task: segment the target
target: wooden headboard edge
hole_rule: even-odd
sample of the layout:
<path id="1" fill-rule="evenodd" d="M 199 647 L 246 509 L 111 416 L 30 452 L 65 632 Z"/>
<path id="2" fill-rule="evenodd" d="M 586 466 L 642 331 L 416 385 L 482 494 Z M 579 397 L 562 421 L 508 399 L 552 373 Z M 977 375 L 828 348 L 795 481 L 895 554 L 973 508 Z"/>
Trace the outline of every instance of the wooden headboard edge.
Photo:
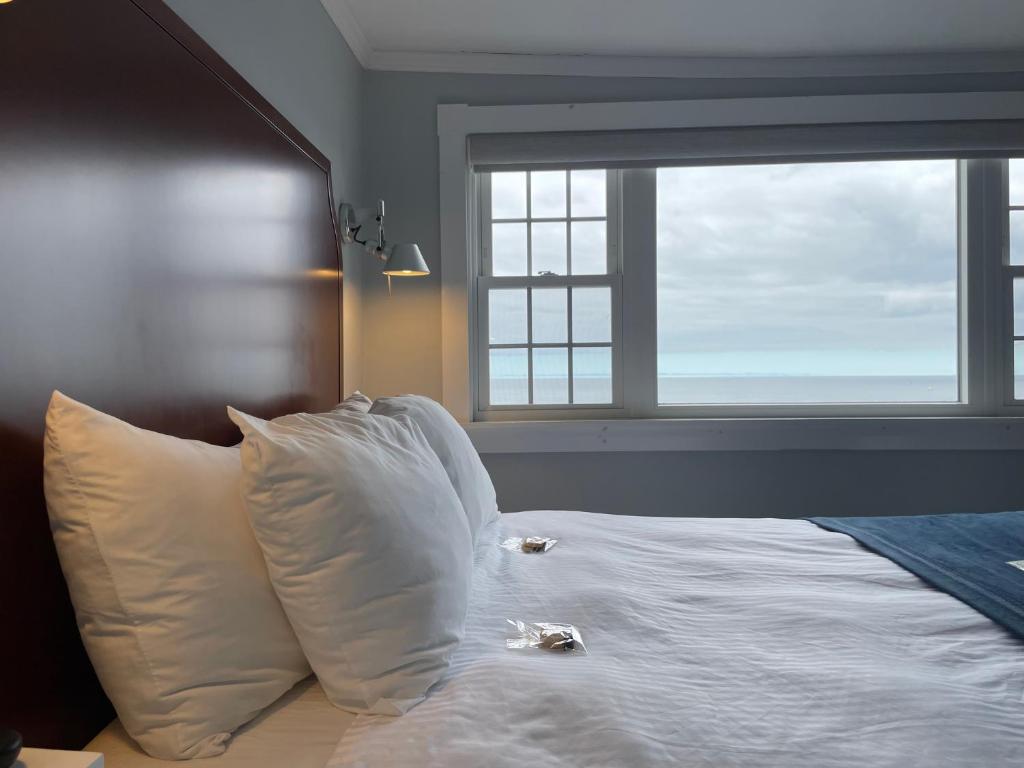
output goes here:
<path id="1" fill-rule="evenodd" d="M 332 162 L 248 82 L 197 33 L 162 0 L 129 0 L 209 70 L 258 114 L 326 172 L 330 173 Z"/>

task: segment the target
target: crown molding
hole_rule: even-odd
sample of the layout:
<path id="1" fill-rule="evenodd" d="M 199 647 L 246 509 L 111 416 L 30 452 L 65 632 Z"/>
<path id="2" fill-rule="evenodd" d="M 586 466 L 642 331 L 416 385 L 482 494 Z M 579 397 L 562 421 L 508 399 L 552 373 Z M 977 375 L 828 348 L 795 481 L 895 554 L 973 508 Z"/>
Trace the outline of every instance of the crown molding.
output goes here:
<path id="1" fill-rule="evenodd" d="M 507 54 L 479 53 L 440 53 L 385 51 L 374 51 L 369 59 L 367 69 L 413 72 L 601 77 L 686 78 L 708 79 L 846 77 L 1024 72 L 1024 52 L 991 53 L 929 54 L 809 57 L 656 57 Z"/>
<path id="2" fill-rule="evenodd" d="M 1024 71 L 1024 51 L 986 52 L 942 54 L 907 54 L 799 57 L 694 57 L 591 55 L 550 55 L 473 52 L 428 52 L 381 50 L 374 49 L 347 0 L 320 0 L 362 66 L 367 70 L 433 73 L 608 77 L 723 79 L 772 78 L 853 77 L 1006 73 Z"/>
<path id="3" fill-rule="evenodd" d="M 347 0 L 321 0 L 322 5 L 342 35 L 354 55 L 364 69 L 370 69 L 374 52 L 353 11 Z"/>

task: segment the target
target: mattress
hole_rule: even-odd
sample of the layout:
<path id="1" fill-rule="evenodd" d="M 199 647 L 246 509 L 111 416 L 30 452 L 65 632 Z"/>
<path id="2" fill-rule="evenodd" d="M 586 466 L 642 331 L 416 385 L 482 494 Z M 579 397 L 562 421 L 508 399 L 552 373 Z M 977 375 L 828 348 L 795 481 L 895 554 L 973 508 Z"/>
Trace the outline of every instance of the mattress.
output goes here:
<path id="1" fill-rule="evenodd" d="M 337 709 L 328 702 L 315 678 L 310 677 L 298 684 L 255 719 L 237 731 L 222 755 L 212 758 L 183 762 L 158 760 L 145 754 L 126 733 L 119 721 L 115 720 L 87 746 L 85 750 L 105 753 L 105 768 L 152 768 L 156 766 L 193 765 L 217 768 L 322 768 L 332 753 L 340 736 L 355 716 Z"/>
<path id="2" fill-rule="evenodd" d="M 1024 644 L 990 619 L 845 536 L 799 520 L 664 519 L 565 512 L 528 512 L 502 516 L 478 564 L 465 637 L 446 676 L 425 701 L 401 718 L 360 716 L 346 729 L 330 762 L 332 768 L 419 766 L 424 768 L 658 766 L 773 768 L 995 768 L 1024 765 Z M 580 630 L 590 655 L 506 649 L 507 618 L 572 623 Z M 497 541 L 512 534 L 557 536 L 559 544 L 546 554 L 528 555 L 500 550 Z"/>

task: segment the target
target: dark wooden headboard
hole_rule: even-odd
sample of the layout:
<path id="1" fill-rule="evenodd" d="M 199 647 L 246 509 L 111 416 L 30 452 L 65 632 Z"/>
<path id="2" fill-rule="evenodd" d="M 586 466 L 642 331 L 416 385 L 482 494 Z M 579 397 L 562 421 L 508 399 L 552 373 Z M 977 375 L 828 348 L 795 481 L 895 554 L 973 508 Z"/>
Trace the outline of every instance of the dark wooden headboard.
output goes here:
<path id="1" fill-rule="evenodd" d="M 113 717 L 82 646 L 48 527 L 41 478 L 43 417 L 54 388 L 139 426 L 225 445 L 240 439 L 224 412 L 228 402 L 265 416 L 335 404 L 340 388 L 340 262 L 327 160 L 160 0 L 15 0 L 0 6 L 0 726 L 14 727 L 34 746 L 80 748 Z"/>

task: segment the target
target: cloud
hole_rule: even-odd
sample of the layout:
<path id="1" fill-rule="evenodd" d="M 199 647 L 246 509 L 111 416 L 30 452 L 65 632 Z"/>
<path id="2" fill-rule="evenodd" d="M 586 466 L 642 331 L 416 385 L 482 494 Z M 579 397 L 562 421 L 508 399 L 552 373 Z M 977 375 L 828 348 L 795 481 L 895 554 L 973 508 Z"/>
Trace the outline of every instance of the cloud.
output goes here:
<path id="1" fill-rule="evenodd" d="M 744 370 L 747 358 L 777 349 L 778 371 L 788 370 L 787 356 L 805 369 L 817 350 L 847 356 L 854 367 L 867 373 L 903 375 L 947 373 L 957 354 L 956 283 L 957 270 L 956 165 L 952 160 L 905 161 L 683 168 L 658 170 L 658 297 L 659 353 L 667 355 L 714 353 L 721 367 Z"/>
<path id="2" fill-rule="evenodd" d="M 920 317 L 936 314 L 947 314 L 951 307 L 956 307 L 956 287 L 954 282 L 925 285 L 908 288 L 887 289 L 884 296 L 884 310 L 886 315 L 893 317 Z"/>

